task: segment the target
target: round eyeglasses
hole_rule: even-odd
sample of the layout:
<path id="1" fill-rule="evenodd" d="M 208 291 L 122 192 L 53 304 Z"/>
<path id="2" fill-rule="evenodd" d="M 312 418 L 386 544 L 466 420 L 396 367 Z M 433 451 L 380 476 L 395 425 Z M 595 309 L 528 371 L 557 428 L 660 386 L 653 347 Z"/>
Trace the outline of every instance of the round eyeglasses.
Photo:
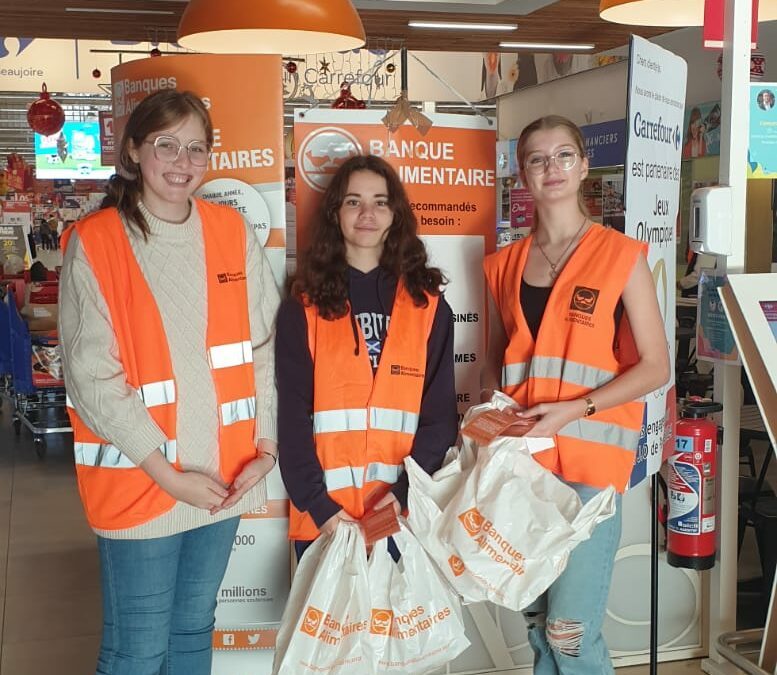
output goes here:
<path id="1" fill-rule="evenodd" d="M 154 153 L 157 160 L 165 162 L 174 162 L 179 158 L 182 148 L 186 149 L 190 163 L 195 166 L 206 166 L 210 156 L 210 150 L 206 142 L 195 140 L 191 141 L 184 147 L 176 137 L 162 135 L 157 137 L 152 141 L 143 141 L 154 146 Z"/>
<path id="2" fill-rule="evenodd" d="M 529 173 L 537 175 L 544 173 L 549 167 L 552 159 L 557 168 L 563 171 L 569 171 L 576 165 L 578 154 L 576 151 L 564 149 L 553 155 L 547 156 L 537 153 L 532 154 L 527 157 L 523 168 Z"/>

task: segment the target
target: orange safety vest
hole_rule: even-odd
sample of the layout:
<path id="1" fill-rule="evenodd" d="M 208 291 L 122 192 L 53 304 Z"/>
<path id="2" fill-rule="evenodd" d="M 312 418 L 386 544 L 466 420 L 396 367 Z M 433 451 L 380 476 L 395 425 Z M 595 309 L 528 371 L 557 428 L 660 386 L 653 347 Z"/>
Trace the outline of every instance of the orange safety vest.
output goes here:
<path id="1" fill-rule="evenodd" d="M 624 316 L 621 327 L 615 325 L 614 312 L 640 253 L 646 249 L 642 243 L 595 223 L 584 236 L 555 283 L 547 304 L 535 344 L 523 314 L 520 302 L 520 285 L 533 235 L 485 258 L 484 266 L 487 283 L 500 313 L 509 342 L 505 351 L 502 375 L 502 390 L 525 408 L 541 403 L 577 399 L 608 383 L 635 363 L 633 342 Z M 644 402 L 633 401 L 576 420 L 562 428 L 555 437 L 556 448 L 535 454 L 535 458 L 545 467 L 567 480 L 603 488 L 611 484 L 619 491 L 625 490 L 633 465 L 643 422 Z"/>
<path id="2" fill-rule="evenodd" d="M 257 456 L 254 440 L 256 395 L 247 296 L 245 227 L 241 217 L 231 209 L 195 199 L 201 217 L 206 261 L 208 312 L 206 346 L 219 409 L 220 476 L 229 485 L 247 462 Z M 66 230 L 61 240 L 64 250 L 74 227 L 108 308 L 126 380 L 144 401 L 149 413 L 168 439 L 160 449 L 176 470 L 181 470 L 176 443 L 177 389 L 165 331 L 157 304 L 138 264 L 117 210 L 109 207 L 87 217 Z M 170 510 L 176 501 L 117 448 L 91 431 L 71 405 L 67 404 L 74 435 L 74 452 L 79 489 L 90 526 L 102 530 L 124 529 L 143 524 Z"/>
<path id="3" fill-rule="evenodd" d="M 376 488 L 396 483 L 403 470 L 403 459 L 410 454 L 418 423 L 426 368 L 427 344 L 439 298 L 427 295 L 428 305 L 424 308 L 415 306 L 412 298 L 400 282 L 397 287 L 390 323 L 378 367 L 374 377 L 364 336 L 358 329 L 359 353 L 354 354 L 354 333 L 350 313 L 333 320 L 323 320 L 314 304 L 305 307 L 309 348 L 314 366 L 313 433 L 317 456 L 324 471 L 324 482 L 330 497 L 355 518 L 363 517 L 365 500 Z M 290 505 L 289 539 L 312 540 L 320 534 L 310 514 L 300 511 Z"/>

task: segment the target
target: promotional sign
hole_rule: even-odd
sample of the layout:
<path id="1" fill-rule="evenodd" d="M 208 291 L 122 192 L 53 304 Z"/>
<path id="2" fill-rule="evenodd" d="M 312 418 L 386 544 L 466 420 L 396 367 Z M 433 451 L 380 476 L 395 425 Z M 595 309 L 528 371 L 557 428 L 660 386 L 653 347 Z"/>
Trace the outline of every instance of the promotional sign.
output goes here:
<path id="1" fill-rule="evenodd" d="M 761 301 L 759 303 L 763 311 L 764 315 L 771 330 L 772 334 L 777 341 L 777 302 L 773 301 Z"/>
<path id="2" fill-rule="evenodd" d="M 626 120 L 621 120 L 605 122 L 582 126 L 581 131 L 583 135 L 590 168 L 595 168 L 615 166 L 620 166 L 624 164 L 626 152 Z"/>
<path id="3" fill-rule="evenodd" d="M 605 226 L 612 227 L 620 231 L 624 231 L 625 214 L 624 209 L 624 177 L 623 173 L 617 173 L 613 174 L 606 174 L 601 176 L 602 203 L 601 220 Z"/>
<path id="4" fill-rule="evenodd" d="M 534 219 L 534 200 L 529 190 L 524 188 L 510 189 L 510 228 L 533 227 Z"/>
<path id="5" fill-rule="evenodd" d="M 720 154 L 720 139 L 721 105 L 719 101 L 696 104 L 684 112 L 682 159 L 694 159 L 707 156 Z"/>
<path id="6" fill-rule="evenodd" d="M 214 143 L 208 169 L 197 195 L 207 200 L 229 205 L 241 213 L 262 245 L 278 282 L 285 276 L 285 217 L 280 56 L 178 55 L 127 62 L 111 70 L 113 96 L 114 134 L 119 138 L 129 115 L 144 97 L 161 89 L 189 90 L 201 97 L 211 116 L 214 129 Z M 269 673 L 277 626 L 287 599 L 290 582 L 287 500 L 277 467 L 267 478 L 268 503 L 258 511 L 243 517 L 235 539 L 232 556 L 219 593 L 214 641 L 213 675 L 233 675 L 238 672 Z"/>
<path id="7" fill-rule="evenodd" d="M 777 83 L 750 83 L 750 125 L 747 178 L 772 179 L 777 178 L 777 109 L 775 105 L 777 94 Z"/>
<path id="8" fill-rule="evenodd" d="M 101 164 L 105 166 L 114 166 L 115 161 L 114 157 L 115 153 L 115 138 L 113 126 L 113 116 L 112 112 L 104 111 L 99 111 Z"/>
<path id="9" fill-rule="evenodd" d="M 295 112 L 295 145 L 297 149 L 297 250 L 304 250 L 323 193 L 339 166 L 352 155 L 377 154 L 395 167 L 406 189 L 432 264 L 441 268 L 449 281 L 444 295 L 452 308 L 456 325 L 454 341 L 457 395 L 460 415 L 479 400 L 479 373 L 485 353 L 485 289 L 481 265 L 484 255 L 495 250 L 496 220 L 494 130 L 480 117 L 444 114 L 428 114 L 434 125 L 423 137 L 413 125 L 405 124 L 392 134 L 381 121 L 386 111 L 374 110 L 348 111 L 316 109 Z"/>
<path id="10" fill-rule="evenodd" d="M 682 58 L 642 38 L 631 36 L 628 101 L 628 141 L 625 171 L 625 233 L 648 244 L 648 263 L 652 272 L 670 353 L 670 363 L 674 363 L 675 329 L 676 227 L 678 214 L 680 191 L 682 127 L 687 78 L 687 64 Z M 669 382 L 658 390 L 647 395 L 643 431 L 630 484 L 635 485 L 659 469 L 664 459 L 674 452 L 673 424 L 676 416 L 674 375 L 671 371 Z"/>
<path id="11" fill-rule="evenodd" d="M 735 364 L 740 364 L 738 353 L 733 335 L 717 290 L 728 282 L 725 274 L 716 274 L 714 270 L 702 269 L 699 274 L 696 346 L 696 356 L 698 360 Z"/>
<path id="12" fill-rule="evenodd" d="M 285 275 L 285 210 L 282 120 L 282 92 L 280 78 L 280 58 L 275 56 L 209 55 L 204 54 L 144 59 L 123 64 L 112 69 L 114 132 L 119 139 L 127 117 L 144 97 L 160 89 L 190 90 L 201 96 L 212 117 L 214 129 L 214 144 L 209 166 L 197 195 L 207 200 L 228 205 L 238 210 L 252 227 L 266 254 L 279 284 Z"/>
<path id="13" fill-rule="evenodd" d="M 12 224 L 5 222 L 0 222 L 0 273 L 13 274 L 19 273 L 30 268 L 31 264 L 31 255 L 29 245 L 24 226 Z"/>

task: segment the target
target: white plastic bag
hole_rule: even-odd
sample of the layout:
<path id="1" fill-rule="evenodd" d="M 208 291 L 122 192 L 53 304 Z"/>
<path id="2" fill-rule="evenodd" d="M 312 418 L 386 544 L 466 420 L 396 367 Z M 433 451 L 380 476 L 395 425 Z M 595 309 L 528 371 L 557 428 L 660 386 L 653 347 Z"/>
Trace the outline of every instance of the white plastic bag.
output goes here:
<path id="1" fill-rule="evenodd" d="M 430 478 L 409 456 L 404 462 L 409 478 L 408 508 L 410 526 L 449 582 L 466 602 L 490 601 L 514 610 L 525 608 L 562 573 L 574 546 L 589 538 L 594 526 L 615 513 L 615 490 L 609 487 L 583 506 L 575 492 L 531 457 L 538 448 L 537 440 L 500 435 L 486 447 L 478 447 L 466 436 L 458 458 Z M 490 402 L 471 409 L 465 419 L 489 406 L 500 407 L 507 405 L 499 395 Z M 462 460 L 476 455 L 474 465 Z"/>
<path id="2" fill-rule="evenodd" d="M 418 675 L 435 670 L 452 660 L 471 644 L 466 637 L 460 602 L 407 526 L 400 522 L 401 531 L 393 536 L 402 557 L 395 563 L 387 549 L 385 538 L 375 544 L 368 565 L 368 572 L 372 604 L 371 625 L 366 647 L 372 654 L 378 673 L 391 673 L 405 675 Z"/>
<path id="3" fill-rule="evenodd" d="M 527 606 L 548 588 L 564 570 L 571 552 L 577 544 L 589 538 L 595 526 L 615 513 L 615 491 L 611 486 L 582 506 L 576 493 L 533 459 L 521 438 L 499 437 L 487 447 L 479 449 L 477 462 L 464 484 L 445 509 L 439 529 L 440 536 L 460 560 L 464 568 L 460 575 L 469 577 L 480 586 L 488 600 L 517 611 Z"/>
<path id="4" fill-rule="evenodd" d="M 309 673 L 332 675 L 373 675 L 376 671 L 373 663 L 364 649 L 363 640 L 370 623 L 370 603 L 365 542 L 358 525 L 341 523 L 331 538 L 319 537 L 303 555 L 293 581 L 288 602 L 284 611 L 276 643 L 276 651 L 273 664 L 272 675 L 302 675 Z"/>

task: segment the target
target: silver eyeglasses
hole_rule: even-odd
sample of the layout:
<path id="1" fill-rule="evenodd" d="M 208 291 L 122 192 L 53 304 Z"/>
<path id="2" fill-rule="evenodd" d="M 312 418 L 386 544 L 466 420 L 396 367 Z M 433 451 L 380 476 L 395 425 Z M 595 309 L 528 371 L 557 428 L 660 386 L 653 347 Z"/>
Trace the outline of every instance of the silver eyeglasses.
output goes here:
<path id="1" fill-rule="evenodd" d="M 154 146 L 154 153 L 157 160 L 165 162 L 174 162 L 179 158 L 182 148 L 186 149 L 190 163 L 195 166 L 206 166 L 210 156 L 210 150 L 206 142 L 195 140 L 191 141 L 184 147 L 176 137 L 162 135 L 157 137 L 152 141 L 143 141 Z"/>
<path id="2" fill-rule="evenodd" d="M 563 149 L 553 155 L 547 156 L 538 153 L 534 153 L 528 156 L 525 162 L 524 169 L 529 173 L 537 175 L 544 173 L 549 168 L 551 160 L 555 163 L 556 167 L 563 171 L 569 171 L 576 165 L 578 154 L 575 150 Z"/>

